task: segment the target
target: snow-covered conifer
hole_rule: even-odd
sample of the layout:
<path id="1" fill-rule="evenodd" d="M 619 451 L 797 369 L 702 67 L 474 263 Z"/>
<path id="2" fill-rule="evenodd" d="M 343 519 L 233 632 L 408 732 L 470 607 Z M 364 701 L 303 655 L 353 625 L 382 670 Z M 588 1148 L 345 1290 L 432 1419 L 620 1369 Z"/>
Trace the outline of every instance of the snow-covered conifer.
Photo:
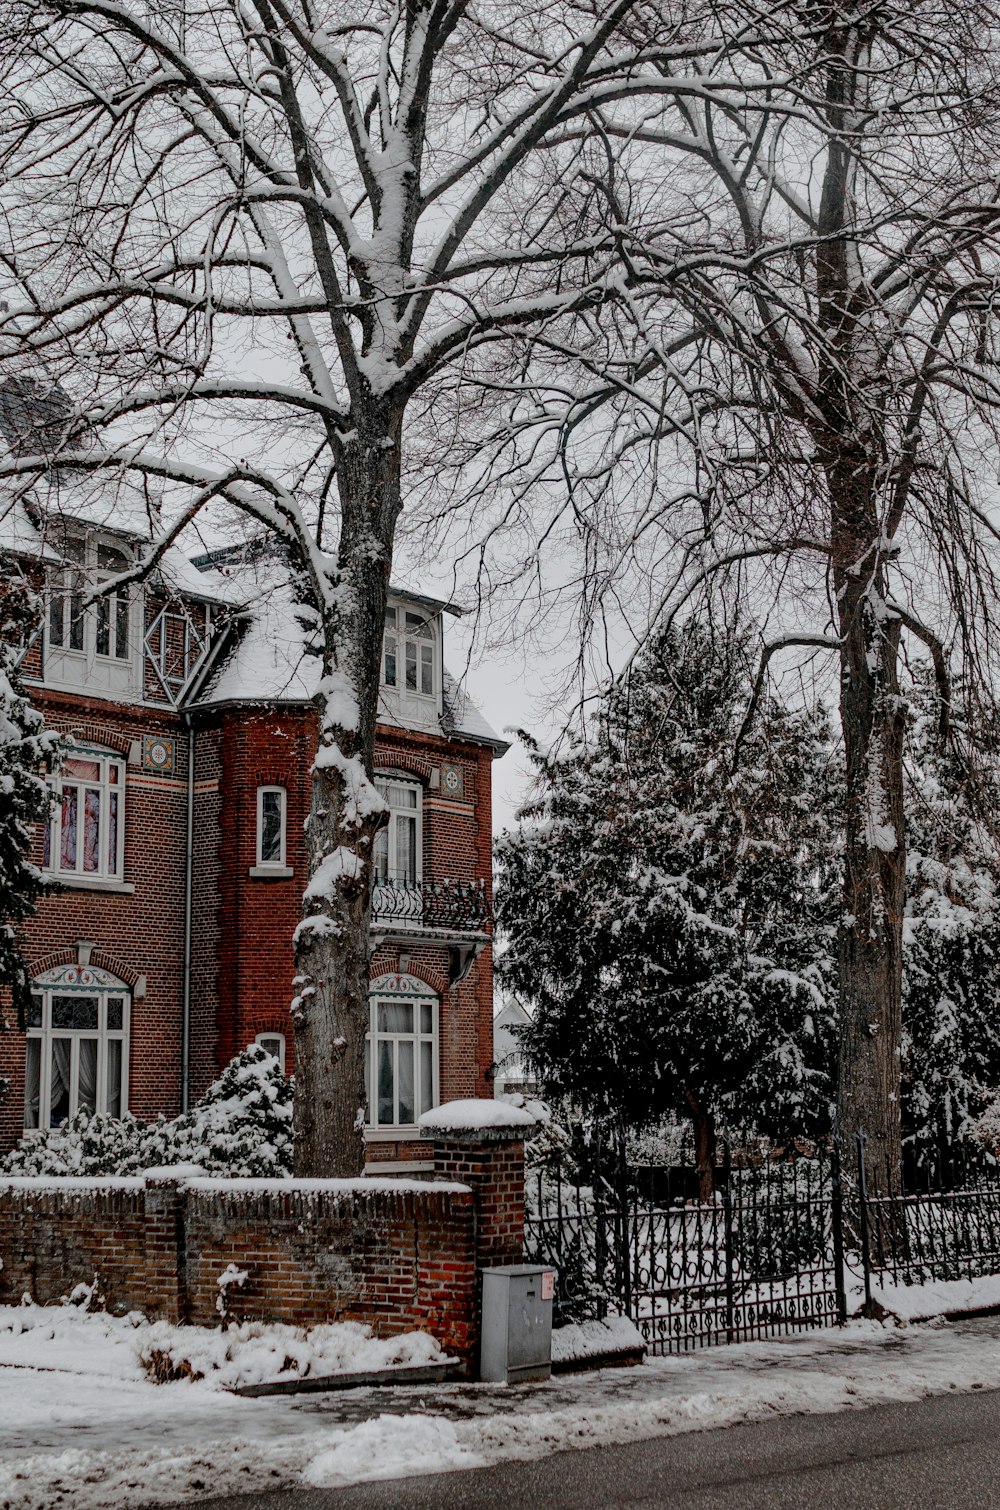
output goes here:
<path id="1" fill-rule="evenodd" d="M 58 748 L 57 736 L 45 730 L 41 713 L 31 706 L 19 680 L 18 665 L 24 643 L 37 623 L 38 601 L 18 572 L 0 556 L 0 988 L 6 988 L 21 1021 L 29 993 L 28 975 L 21 951 L 17 924 L 31 916 L 43 887 L 42 874 L 30 858 L 31 826 L 46 819 L 52 799 L 43 768 L 54 764 Z"/>
<path id="2" fill-rule="evenodd" d="M 748 1119 L 775 1134 L 823 1125 L 829 1114 L 835 849 L 828 820 L 835 783 L 826 720 L 820 712 L 794 711 L 765 697 L 749 729 L 743 728 L 751 690 L 753 655 L 749 633 L 694 622 L 665 631 L 605 699 L 586 734 L 564 755 L 534 754 L 540 790 L 517 828 L 499 841 L 498 915 L 508 943 L 498 965 L 505 983 L 535 1004 L 534 1022 L 524 1033 L 526 1049 L 548 1092 L 571 1099 L 619 1133 L 649 1125 L 670 1112 L 692 1117 L 703 1181 L 709 1183 L 715 1122 Z"/>
<path id="3" fill-rule="evenodd" d="M 904 939 L 903 1024 L 903 1118 L 905 1135 L 924 1151 L 961 1138 L 1000 1089 L 1000 1021 L 996 1010 L 1000 994 L 1000 775 L 995 767 L 1000 711 L 995 705 L 976 706 L 960 685 L 954 691 L 950 733 L 943 739 L 938 723 L 936 694 L 927 675 L 917 679 L 907 746 L 907 903 Z"/>

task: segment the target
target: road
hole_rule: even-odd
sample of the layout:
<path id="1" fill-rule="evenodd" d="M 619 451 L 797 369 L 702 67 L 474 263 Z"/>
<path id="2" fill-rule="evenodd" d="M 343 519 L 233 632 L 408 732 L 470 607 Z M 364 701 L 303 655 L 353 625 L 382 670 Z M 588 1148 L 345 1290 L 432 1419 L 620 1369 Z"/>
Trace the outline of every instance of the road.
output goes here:
<path id="1" fill-rule="evenodd" d="M 1000 1391 L 935 1396 L 918 1403 L 875 1407 L 822 1416 L 802 1416 L 627 1445 L 558 1453 L 540 1462 L 505 1463 L 478 1470 L 371 1483 L 340 1490 L 307 1490 L 204 1501 L 199 1510 L 521 1510 L 598 1510 L 602 1507 L 679 1507 L 724 1510 L 908 1510 L 1000 1510 Z"/>

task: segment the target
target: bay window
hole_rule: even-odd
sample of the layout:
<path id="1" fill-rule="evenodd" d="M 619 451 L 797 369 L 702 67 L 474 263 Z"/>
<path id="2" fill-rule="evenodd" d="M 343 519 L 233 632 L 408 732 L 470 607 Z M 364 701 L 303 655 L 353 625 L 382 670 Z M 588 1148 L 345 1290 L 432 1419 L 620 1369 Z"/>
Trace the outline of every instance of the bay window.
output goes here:
<path id="1" fill-rule="evenodd" d="M 78 749 L 74 754 L 65 758 L 55 782 L 58 804 L 45 831 L 44 866 L 52 874 L 121 880 L 123 874 L 125 765 L 124 757 L 95 750 Z"/>
<path id="2" fill-rule="evenodd" d="M 30 1130 L 57 1128 L 81 1111 L 121 1117 L 127 1108 L 128 1044 L 131 997 L 127 987 L 108 972 L 91 967 L 65 966 L 46 973 L 33 983 L 26 1038 L 24 1127 Z"/>

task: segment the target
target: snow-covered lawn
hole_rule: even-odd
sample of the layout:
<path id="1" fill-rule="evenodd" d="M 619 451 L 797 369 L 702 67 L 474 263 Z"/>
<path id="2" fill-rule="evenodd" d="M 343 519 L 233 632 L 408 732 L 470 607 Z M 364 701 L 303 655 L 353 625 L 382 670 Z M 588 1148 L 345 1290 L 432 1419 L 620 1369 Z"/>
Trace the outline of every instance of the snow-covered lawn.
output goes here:
<path id="1" fill-rule="evenodd" d="M 30 1330 L 13 1328 L 14 1308 L 0 1309 L 0 1504 L 15 1510 L 97 1510 L 199 1500 L 206 1494 L 303 1484 L 336 1485 L 372 1478 L 484 1465 L 506 1458 L 531 1459 L 558 1450 L 667 1435 L 771 1417 L 777 1413 L 825 1412 L 972 1388 L 1000 1388 L 1000 1319 L 966 1320 L 942 1326 L 884 1327 L 870 1321 L 781 1341 L 710 1350 L 684 1357 L 650 1360 L 641 1368 L 571 1375 L 531 1387 L 454 1385 L 250 1400 L 229 1395 L 208 1379 L 155 1385 L 146 1378 L 126 1325 L 70 1308 L 32 1309 Z"/>

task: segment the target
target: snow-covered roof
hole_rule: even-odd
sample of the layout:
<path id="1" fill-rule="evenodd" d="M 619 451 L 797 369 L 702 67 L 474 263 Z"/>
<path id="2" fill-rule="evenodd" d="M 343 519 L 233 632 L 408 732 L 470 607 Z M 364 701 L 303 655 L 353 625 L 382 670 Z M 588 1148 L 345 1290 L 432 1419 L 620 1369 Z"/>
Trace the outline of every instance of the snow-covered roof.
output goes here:
<path id="1" fill-rule="evenodd" d="M 491 746 L 500 755 L 510 748 L 510 743 L 494 730 L 464 687 L 444 667 L 443 680 L 444 712 L 442 722 L 446 732 L 451 735 Z"/>
<path id="2" fill-rule="evenodd" d="M 229 576 L 213 568 L 202 568 L 194 564 L 179 546 L 174 545 L 168 548 L 161 559 L 159 572 L 164 581 L 176 591 L 186 596 L 231 606 L 244 606 L 247 599 L 246 587 L 238 578 Z"/>
<path id="3" fill-rule="evenodd" d="M 321 675 L 319 659 L 307 651 L 305 626 L 296 613 L 293 589 L 278 574 L 270 580 L 258 570 L 251 601 L 233 625 L 228 638 L 194 700 L 196 706 L 209 706 L 230 702 L 282 703 L 312 701 Z M 501 754 L 510 746 L 491 726 L 461 685 L 444 669 L 442 730 L 448 737 L 486 744 Z M 379 709 L 378 721 L 385 725 L 404 727 L 386 705 Z M 404 601 L 414 601 L 414 595 L 391 588 Z"/>
<path id="4" fill-rule="evenodd" d="M 306 654 L 304 628 L 295 615 L 292 588 L 286 583 L 279 583 L 269 591 L 262 591 L 233 625 L 216 661 L 216 666 L 195 699 L 197 707 L 230 702 L 306 702 L 314 697 L 319 677 L 319 664 L 315 658 Z"/>
<path id="5" fill-rule="evenodd" d="M 159 527 L 159 497 L 145 486 L 124 475 L 110 476 L 105 472 L 62 469 L 53 472 L 46 482 L 33 490 L 35 509 L 39 518 L 78 523 L 103 529 L 137 541 L 151 539 L 154 529 Z"/>
<path id="6" fill-rule="evenodd" d="M 497 1001 L 494 1011 L 494 1025 L 499 1024 L 504 1021 L 527 1025 L 533 1022 L 532 1014 L 517 998 L 508 996 Z"/>
<path id="7" fill-rule="evenodd" d="M 12 496 L 0 502 L 0 550 L 44 561 L 56 561 L 60 559 L 58 554 L 42 535 L 29 513 L 22 496 Z"/>

